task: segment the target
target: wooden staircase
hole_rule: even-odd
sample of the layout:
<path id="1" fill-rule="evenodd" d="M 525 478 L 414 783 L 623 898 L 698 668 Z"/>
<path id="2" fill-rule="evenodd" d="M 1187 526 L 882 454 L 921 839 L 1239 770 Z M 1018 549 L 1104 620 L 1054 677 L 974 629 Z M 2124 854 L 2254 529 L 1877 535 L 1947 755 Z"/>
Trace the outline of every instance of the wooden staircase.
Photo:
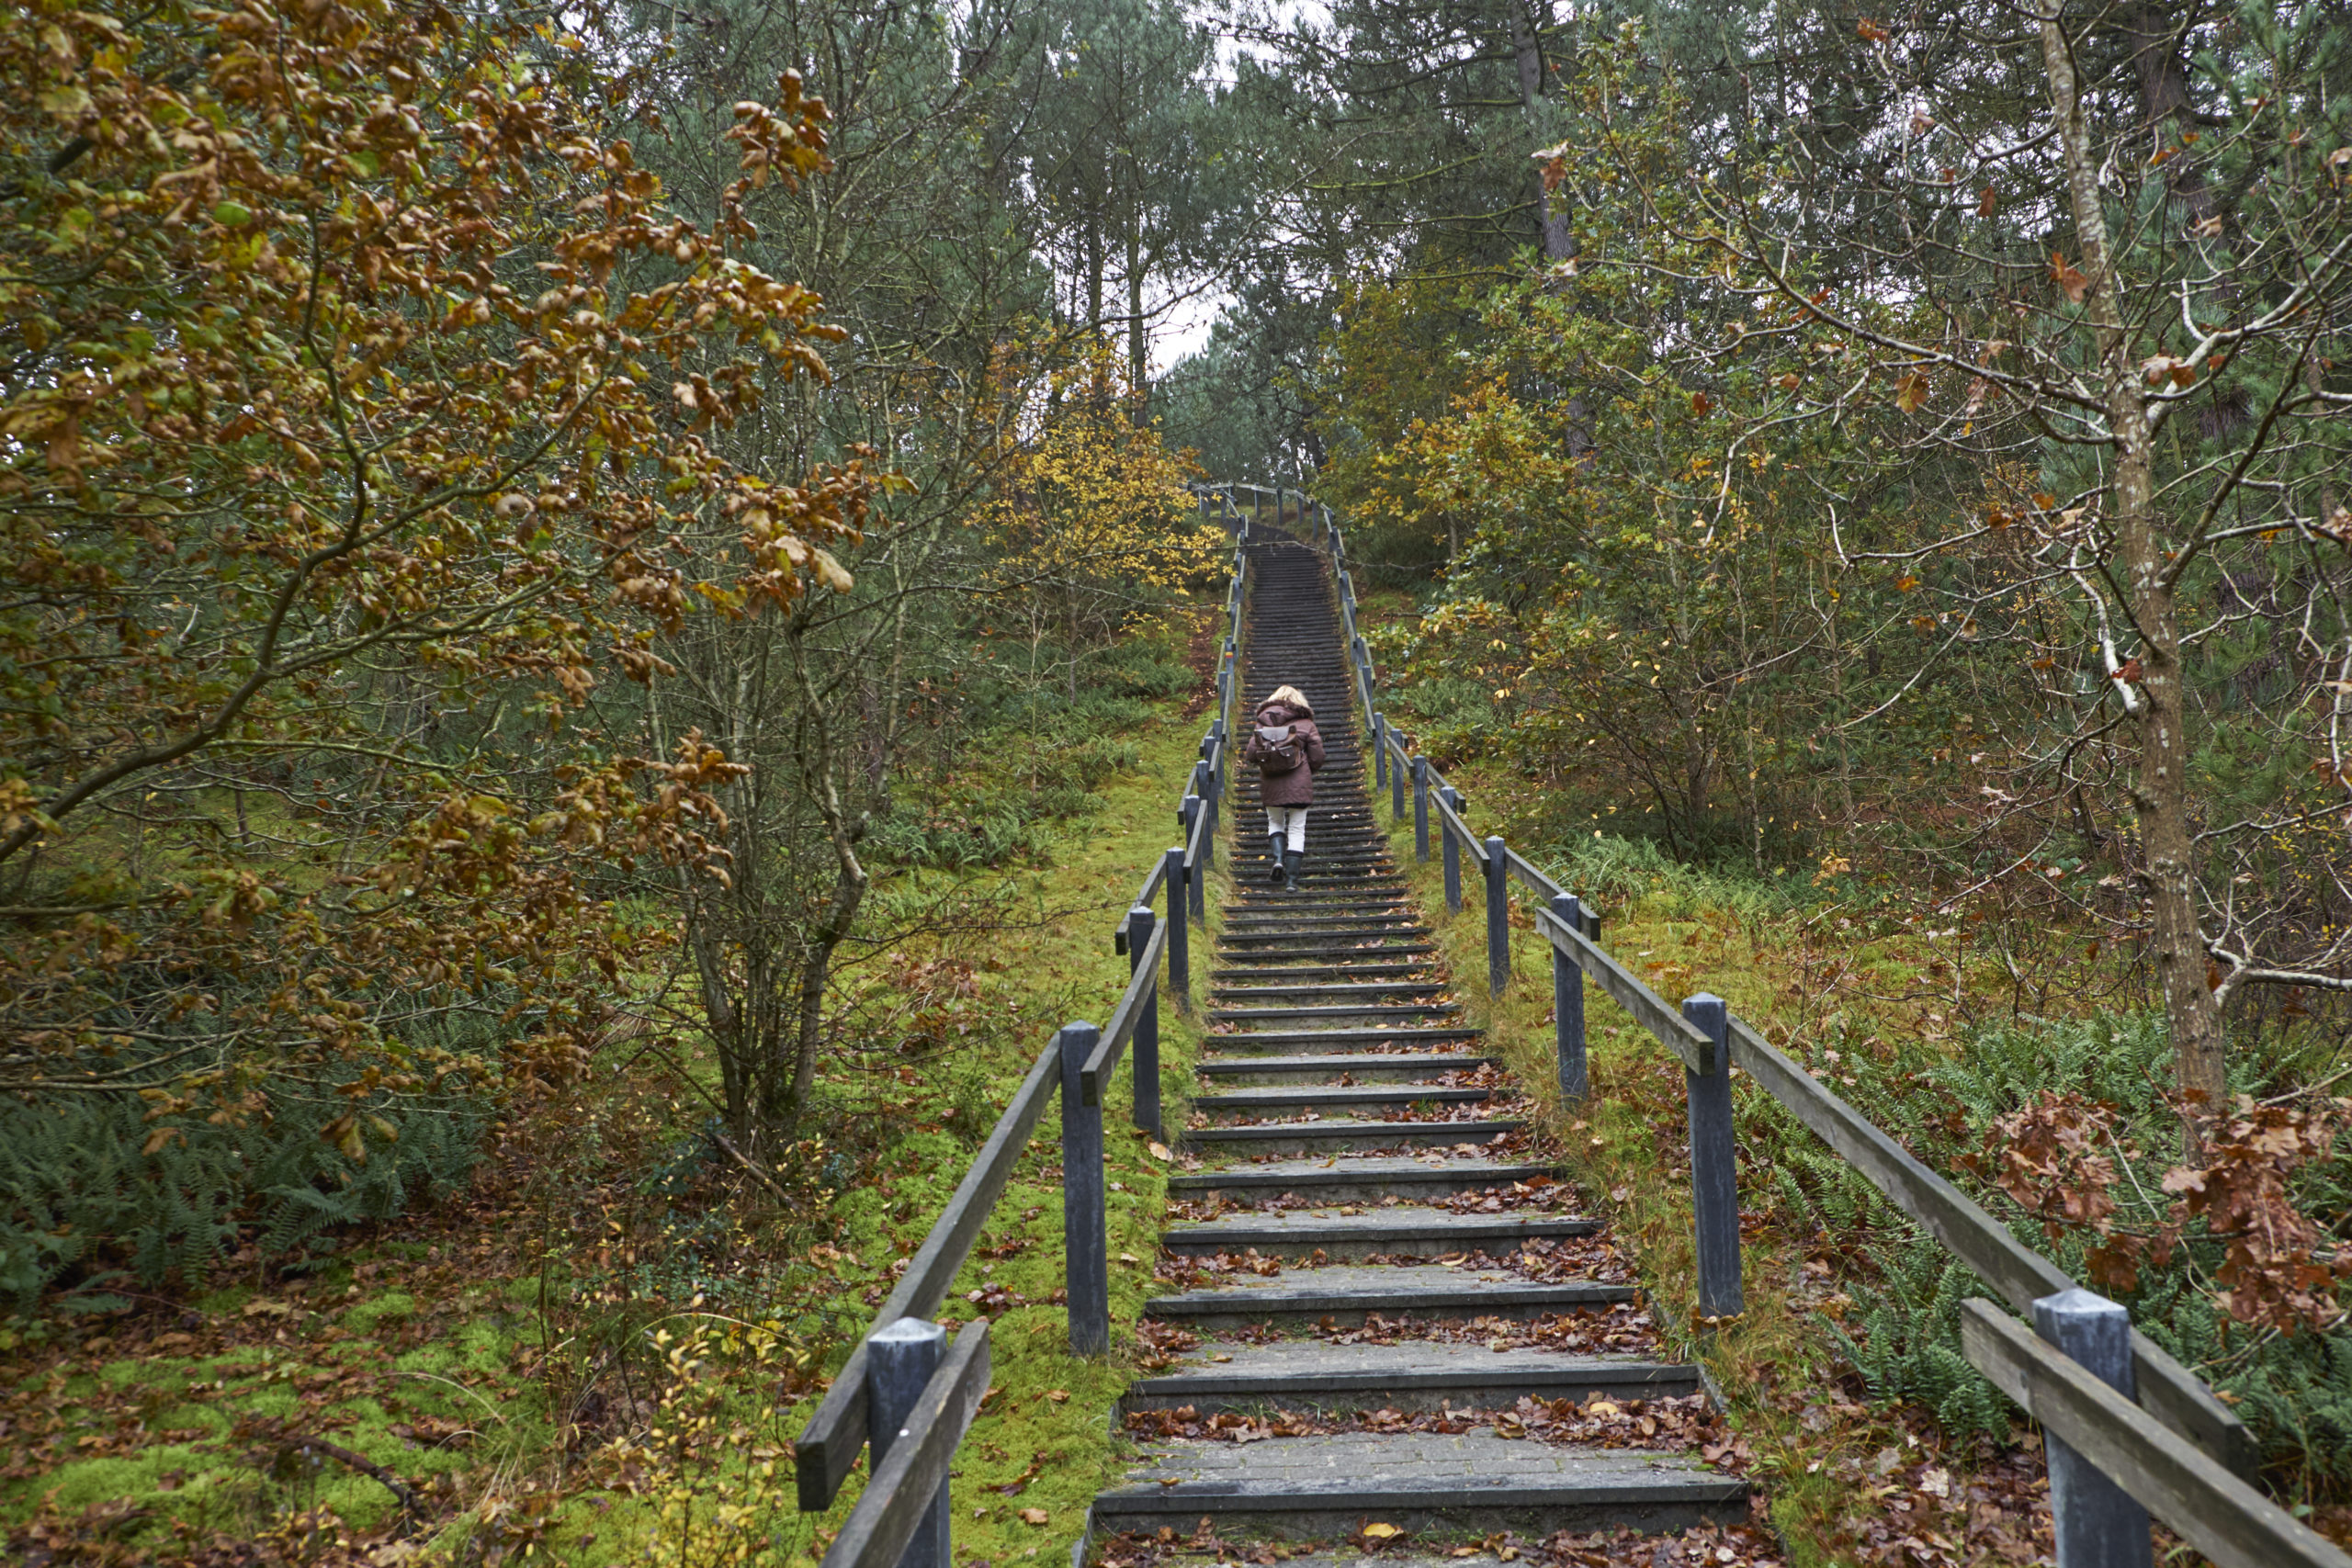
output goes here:
<path id="1" fill-rule="evenodd" d="M 1239 889 L 1214 953 L 1201 1084 L 1169 1195 L 1183 1220 L 1163 1235 L 1160 1273 L 1178 1287 L 1147 1303 L 1145 1333 L 1168 1350 L 1168 1366 L 1132 1386 L 1120 1415 L 1142 1444 L 1142 1462 L 1093 1505 L 1096 1530 L 1191 1535 L 1205 1518 L 1221 1537 L 1343 1539 L 1378 1522 L 1431 1540 L 1512 1530 L 1676 1529 L 1747 1517 L 1747 1483 L 1712 1472 L 1676 1437 L 1705 1416 L 1697 1370 L 1644 1355 L 1655 1334 L 1600 1224 L 1579 1214 L 1557 1167 L 1533 1156 L 1515 1090 L 1452 994 L 1436 946 L 1374 818 L 1323 558 L 1292 540 L 1254 547 L 1243 714 L 1285 682 L 1310 696 L 1326 741 L 1299 893 L 1282 889 L 1250 769 L 1235 769 L 1229 864 Z"/>

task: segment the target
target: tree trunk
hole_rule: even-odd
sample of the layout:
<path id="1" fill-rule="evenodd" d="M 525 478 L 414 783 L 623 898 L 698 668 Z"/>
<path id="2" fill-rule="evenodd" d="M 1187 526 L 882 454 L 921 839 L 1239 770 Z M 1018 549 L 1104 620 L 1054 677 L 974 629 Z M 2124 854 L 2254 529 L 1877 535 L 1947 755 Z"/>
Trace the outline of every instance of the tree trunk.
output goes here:
<path id="1" fill-rule="evenodd" d="M 1140 232 L 1141 220 L 1139 209 L 1131 214 L 1126 235 L 1125 276 L 1127 301 L 1127 327 L 1130 389 L 1139 401 L 1145 397 L 1148 385 L 1147 338 L 1144 311 L 1144 270 Z"/>
<path id="2" fill-rule="evenodd" d="M 1545 67 L 1536 20 L 1529 16 L 1529 0 L 1503 0 L 1517 73 L 1518 88 L 1535 146 L 1547 144 L 1540 117 Z M 1561 262 L 1577 254 L 1565 201 L 1555 203 L 1539 171 L 1537 177 L 1542 250 L 1547 261 Z M 1549 12 L 1545 0 L 1534 0 L 1544 12 Z"/>
<path id="3" fill-rule="evenodd" d="M 2181 25 L 2191 18 L 2177 18 L 2166 7 L 2141 3 L 2121 13 L 2121 25 L 2130 45 L 2143 118 L 2150 136 L 2149 156 L 2161 150 L 2167 121 L 2178 133 L 2196 130 L 2187 67 L 2180 51 Z M 2200 223 L 2214 216 L 2216 198 L 2204 175 L 2200 159 L 2180 150 L 2169 161 L 2168 182 L 2173 194 L 2183 202 L 2193 223 Z"/>
<path id="4" fill-rule="evenodd" d="M 2132 360 L 2098 186 L 2099 164 L 2082 107 L 2073 58 L 2055 0 L 2040 0 L 2038 8 L 2045 65 L 2087 288 L 2085 308 L 2098 344 L 2113 455 L 2110 527 L 2131 618 L 2141 635 L 2140 751 L 2132 796 L 2150 870 L 2155 956 L 2181 1089 L 2218 1108 L 2225 1092 L 2224 1041 L 2196 908 L 2195 852 L 2188 791 L 2185 699 L 2177 611 L 2156 525 L 2152 443 L 2139 369 Z M 2117 682 L 2128 699 L 2130 682 Z"/>

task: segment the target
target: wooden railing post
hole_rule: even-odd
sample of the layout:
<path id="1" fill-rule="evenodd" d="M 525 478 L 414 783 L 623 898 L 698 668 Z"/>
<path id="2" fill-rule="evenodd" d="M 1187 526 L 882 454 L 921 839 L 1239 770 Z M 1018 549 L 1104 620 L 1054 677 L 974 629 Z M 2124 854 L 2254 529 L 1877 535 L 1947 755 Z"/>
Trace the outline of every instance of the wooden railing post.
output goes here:
<path id="1" fill-rule="evenodd" d="M 1589 1089 L 1584 1009 L 1584 976 L 1581 968 L 1555 946 L 1552 954 L 1559 1085 L 1564 1104 L 1577 1106 L 1587 1100 Z M 1581 901 L 1574 895 L 1559 895 L 1550 901 L 1553 914 L 1571 931 L 1582 931 Z"/>
<path id="2" fill-rule="evenodd" d="M 1406 811 L 1407 774 L 1408 769 L 1403 761 L 1392 759 L 1390 784 L 1392 794 L 1392 821 L 1402 821 Z M 1384 732 L 1391 737 L 1395 735 L 1395 728 L 1384 716 Z"/>
<path id="3" fill-rule="evenodd" d="M 1079 1021 L 1063 1026 L 1058 1034 L 1061 1075 L 1062 1153 L 1067 1300 L 1069 1346 L 1073 1354 L 1086 1356 L 1103 1354 L 1108 1349 L 1108 1297 L 1103 1139 L 1101 1107 L 1082 1104 L 1081 1070 L 1101 1036 L 1097 1027 Z"/>
<path id="4" fill-rule="evenodd" d="M 1498 996 L 1508 987 L 1511 974 L 1509 923 L 1508 863 L 1504 839 L 1497 835 L 1485 838 L 1487 931 L 1490 996 Z"/>
<path id="5" fill-rule="evenodd" d="M 1134 1076 L 1134 1125 L 1148 1130 L 1155 1137 L 1162 1136 L 1159 1054 L 1159 989 L 1155 983 L 1148 992 L 1132 1038 L 1132 1069 Z M 1129 948 L 1132 976 L 1145 960 L 1156 922 L 1156 914 L 1148 905 L 1138 905 L 1129 911 Z"/>
<path id="6" fill-rule="evenodd" d="M 1685 998 L 1681 1015 L 1713 1041 L 1713 1071 L 1703 1077 L 1685 1066 L 1689 1145 L 1691 1165 L 1698 1286 L 1698 1314 L 1702 1320 L 1736 1317 L 1744 1309 L 1735 1134 L 1729 1077 L 1730 1061 L 1727 1004 L 1713 994 L 1700 993 Z"/>
<path id="7" fill-rule="evenodd" d="M 906 1316 L 874 1331 L 866 1339 L 865 1375 L 868 1397 L 868 1438 L 871 1452 L 869 1473 L 876 1472 L 944 1358 L 949 1337 L 942 1324 Z M 897 1568 L 952 1568 L 949 1488 L 944 1480 L 928 1504 L 911 1539 L 898 1559 Z"/>
<path id="8" fill-rule="evenodd" d="M 1412 761 L 1416 851 L 1417 861 L 1426 863 L 1430 857 L 1430 791 L 1428 761 L 1425 757 L 1416 756 Z"/>
<path id="9" fill-rule="evenodd" d="M 1205 923 L 1204 890 L 1207 856 L 1204 846 L 1201 858 L 1186 879 L 1186 907 L 1193 919 Z M 1188 793 L 1181 806 L 1181 820 L 1185 829 L 1185 840 L 1188 849 L 1193 840 L 1195 821 L 1205 808 L 1204 803 L 1197 793 Z"/>
<path id="10" fill-rule="evenodd" d="M 2151 1568 L 2152 1548 L 2147 1509 L 2063 1439 L 2044 1432 L 2049 1491 L 2058 1568 Z M 2123 1306 L 2080 1287 L 2034 1301 L 2032 1315 L 2038 1335 L 2126 1398 L 2136 1399 L 2129 1313 Z"/>
<path id="11" fill-rule="evenodd" d="M 1387 755 L 1385 742 L 1385 720 L 1381 715 L 1374 714 L 1371 724 L 1373 745 L 1374 755 L 1374 790 L 1386 789 L 1388 783 Z"/>
<path id="12" fill-rule="evenodd" d="M 1460 864 L 1461 850 L 1451 820 L 1441 819 L 1439 827 L 1442 842 L 1445 899 L 1449 911 L 1458 915 L 1463 909 Z M 1463 795 L 1454 786 L 1447 785 L 1442 787 L 1442 799 L 1456 819 L 1461 816 Z"/>
<path id="13" fill-rule="evenodd" d="M 1167 891 L 1169 984 L 1181 1003 L 1189 1003 L 1190 992 L 1188 923 L 1184 918 L 1185 896 L 1183 888 L 1182 847 L 1174 847 L 1165 852 L 1163 884 Z"/>

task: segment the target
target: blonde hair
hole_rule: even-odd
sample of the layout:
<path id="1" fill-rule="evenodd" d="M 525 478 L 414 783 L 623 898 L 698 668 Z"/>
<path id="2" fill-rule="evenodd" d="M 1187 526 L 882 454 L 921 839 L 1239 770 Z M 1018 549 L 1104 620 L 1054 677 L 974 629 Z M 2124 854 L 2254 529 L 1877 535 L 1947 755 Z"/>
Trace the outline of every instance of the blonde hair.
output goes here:
<path id="1" fill-rule="evenodd" d="M 1261 709 L 1278 703 L 1295 709 L 1311 718 L 1314 715 L 1311 705 L 1306 696 L 1294 685 L 1284 684 L 1277 687 L 1260 705 Z"/>

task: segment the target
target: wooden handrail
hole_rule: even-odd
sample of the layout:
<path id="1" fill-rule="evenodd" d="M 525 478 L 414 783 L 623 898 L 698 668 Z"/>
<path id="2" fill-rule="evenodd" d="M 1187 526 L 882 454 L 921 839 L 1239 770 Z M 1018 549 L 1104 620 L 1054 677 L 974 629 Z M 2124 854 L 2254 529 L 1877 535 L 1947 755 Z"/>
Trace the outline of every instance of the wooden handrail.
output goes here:
<path id="1" fill-rule="evenodd" d="M 1013 1097 L 942 1214 L 872 1323 L 875 1329 L 908 1316 L 927 1317 L 945 1297 L 1058 1084 L 1058 1044 L 1049 1041 Z M 798 1506 L 805 1512 L 829 1507 L 866 1441 L 868 1410 L 863 1341 L 853 1352 L 795 1445 Z"/>
<path id="2" fill-rule="evenodd" d="M 1580 931 L 1571 931 L 1547 908 L 1532 911 L 1537 931 L 1596 983 L 1683 1062 L 1690 1071 L 1705 1077 L 1714 1071 L 1713 1043 L 1705 1033 Z"/>
<path id="3" fill-rule="evenodd" d="M 2143 1419 L 2143 1410 L 1982 1297 L 1962 1303 L 1962 1347 L 1965 1358 L 2016 1403 L 2220 1568 L 2352 1568 L 2352 1559 L 2188 1441 Z"/>
<path id="4" fill-rule="evenodd" d="M 991 1368 L 987 1318 L 967 1324 L 943 1359 L 822 1560 L 821 1568 L 895 1568 L 946 1477 L 956 1447 L 972 1422 L 988 1390 Z"/>
<path id="5" fill-rule="evenodd" d="M 1168 922 L 1154 922 L 1153 932 L 1137 962 L 1130 984 L 1102 1032 L 1101 1039 L 1080 1071 L 1081 1102 L 1089 1107 L 1102 1104 L 1102 1089 L 1114 1072 L 1121 1054 L 1131 1038 L 1158 986 L 1158 968 L 1168 942 Z"/>
<path id="6" fill-rule="evenodd" d="M 2020 1312 L 2030 1311 L 2033 1301 L 2075 1288 L 2077 1283 L 2051 1260 L 2020 1243 L 1984 1210 L 1916 1157 L 1736 1015 L 1731 1021 L 1731 1060 L 1887 1198 Z M 2247 1429 L 2195 1374 L 2134 1328 L 2132 1344 L 2140 1407 L 2231 1471 L 2249 1478 L 2257 1472 L 2258 1456 Z"/>

